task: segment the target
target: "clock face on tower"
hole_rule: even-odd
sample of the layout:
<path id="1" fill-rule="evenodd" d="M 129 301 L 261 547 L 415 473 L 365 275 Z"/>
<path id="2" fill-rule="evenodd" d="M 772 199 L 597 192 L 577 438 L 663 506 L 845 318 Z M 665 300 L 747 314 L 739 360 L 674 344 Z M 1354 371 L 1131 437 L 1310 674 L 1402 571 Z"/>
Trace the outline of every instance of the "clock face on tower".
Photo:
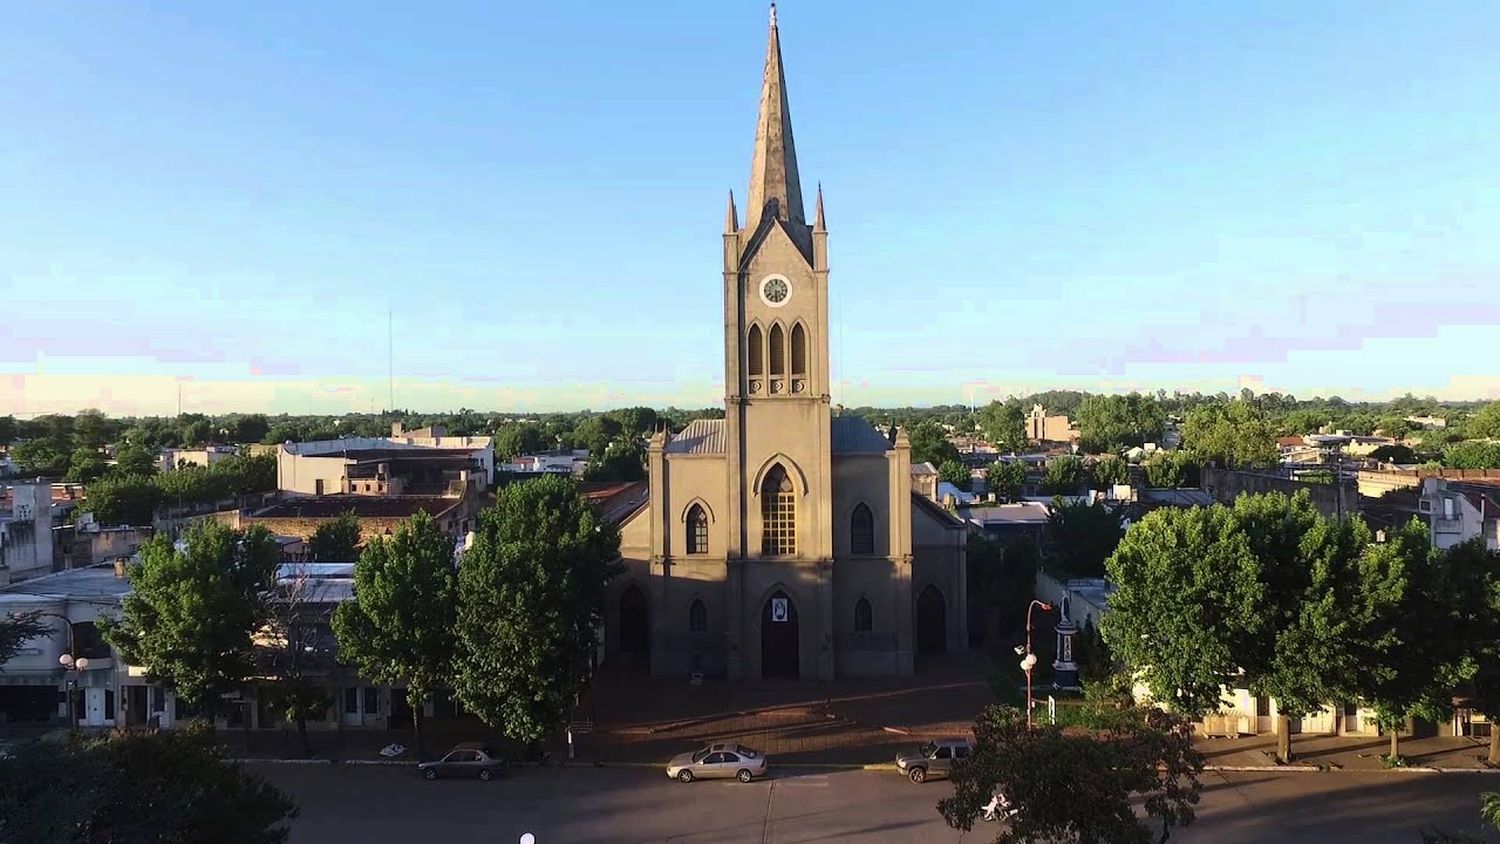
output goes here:
<path id="1" fill-rule="evenodd" d="M 760 295 L 764 303 L 772 307 L 781 307 L 789 300 L 791 290 L 789 282 L 784 276 L 772 275 L 763 279 L 760 285 Z"/>

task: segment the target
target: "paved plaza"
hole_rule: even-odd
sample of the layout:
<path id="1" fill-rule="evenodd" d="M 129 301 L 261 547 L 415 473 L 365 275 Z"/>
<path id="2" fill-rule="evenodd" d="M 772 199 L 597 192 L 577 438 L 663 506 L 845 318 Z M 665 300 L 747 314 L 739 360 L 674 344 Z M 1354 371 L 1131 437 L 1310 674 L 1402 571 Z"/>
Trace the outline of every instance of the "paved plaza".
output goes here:
<path id="1" fill-rule="evenodd" d="M 508 843 L 531 831 L 539 844 L 602 842 L 782 842 L 987 842 L 996 830 L 987 824 L 966 835 L 945 826 L 934 806 L 951 788 L 943 782 L 915 786 L 892 772 L 780 768 L 768 780 L 747 785 L 715 782 L 676 783 L 654 769 L 523 768 L 501 781 L 423 781 L 409 768 L 371 766 L 258 764 L 252 768 L 293 793 L 303 810 L 290 836 L 293 844 L 345 840 L 371 844 L 458 840 Z M 1199 823 L 1172 836 L 1172 841 L 1224 844 L 1259 842 L 1358 842 L 1362 844 L 1419 844 L 1419 829 L 1435 825 L 1478 834 L 1477 794 L 1500 787 L 1500 775 L 1336 772 L 1331 773 L 1216 773 L 1205 775 Z"/>

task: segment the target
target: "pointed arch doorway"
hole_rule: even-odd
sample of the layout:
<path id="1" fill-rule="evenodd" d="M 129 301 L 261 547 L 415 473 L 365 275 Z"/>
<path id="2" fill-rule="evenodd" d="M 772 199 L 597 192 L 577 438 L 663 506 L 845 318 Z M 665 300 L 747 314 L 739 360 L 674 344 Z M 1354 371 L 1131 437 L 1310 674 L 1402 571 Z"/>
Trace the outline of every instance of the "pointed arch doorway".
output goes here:
<path id="1" fill-rule="evenodd" d="M 619 603 L 619 651 L 625 662 L 635 665 L 649 666 L 650 648 L 650 636 L 649 611 L 646 596 L 637 584 L 631 584 L 622 592 Z"/>
<path id="2" fill-rule="evenodd" d="M 917 651 L 923 654 L 940 654 L 946 652 L 946 609 L 944 599 L 935 586 L 929 584 L 920 594 L 917 601 Z"/>
<path id="3" fill-rule="evenodd" d="M 786 593 L 778 590 L 768 598 L 763 608 L 761 623 L 761 671 L 763 679 L 798 679 L 800 675 L 799 648 L 800 642 L 797 611 L 795 605 Z"/>

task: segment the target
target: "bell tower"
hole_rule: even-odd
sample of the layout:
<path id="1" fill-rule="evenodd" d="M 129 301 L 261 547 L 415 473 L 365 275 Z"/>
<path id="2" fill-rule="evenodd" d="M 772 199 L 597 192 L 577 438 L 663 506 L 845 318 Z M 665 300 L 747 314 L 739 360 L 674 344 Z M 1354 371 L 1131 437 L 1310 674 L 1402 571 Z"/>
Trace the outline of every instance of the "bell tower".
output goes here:
<path id="1" fill-rule="evenodd" d="M 812 225 L 806 222 L 774 4 L 772 8 L 743 226 L 731 192 L 723 235 L 726 421 L 733 507 L 731 553 L 749 558 L 831 559 L 830 518 L 831 477 L 828 332 L 827 239 L 821 187 L 817 193 Z M 767 506 L 758 486 L 779 464 L 795 499 L 795 543 L 780 544 L 767 540 Z"/>

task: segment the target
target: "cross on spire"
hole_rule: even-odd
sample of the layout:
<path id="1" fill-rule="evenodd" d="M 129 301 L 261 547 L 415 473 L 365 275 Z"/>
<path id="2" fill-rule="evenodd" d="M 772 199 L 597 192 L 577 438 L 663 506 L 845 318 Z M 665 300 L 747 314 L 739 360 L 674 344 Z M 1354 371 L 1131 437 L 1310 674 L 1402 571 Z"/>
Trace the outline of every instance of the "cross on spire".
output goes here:
<path id="1" fill-rule="evenodd" d="M 780 49 L 775 4 L 770 7 L 768 41 L 746 212 L 745 227 L 753 232 L 768 213 L 786 222 L 805 225 L 805 220 Z"/>

